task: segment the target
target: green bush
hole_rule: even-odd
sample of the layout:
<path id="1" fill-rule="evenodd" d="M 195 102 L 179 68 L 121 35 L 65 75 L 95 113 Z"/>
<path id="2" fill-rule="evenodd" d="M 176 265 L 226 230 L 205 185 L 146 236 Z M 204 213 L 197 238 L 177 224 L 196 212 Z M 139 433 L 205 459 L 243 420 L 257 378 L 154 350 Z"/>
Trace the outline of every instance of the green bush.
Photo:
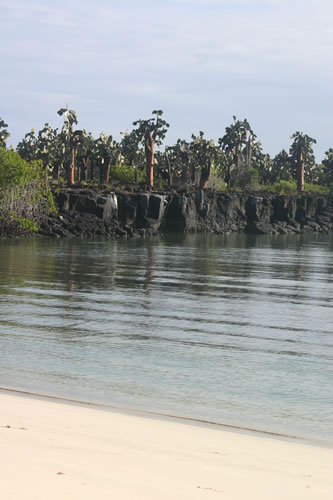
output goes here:
<path id="1" fill-rule="evenodd" d="M 110 181 L 118 181 L 119 183 L 126 184 L 135 183 L 135 171 L 134 167 L 126 165 L 112 165 L 110 171 Z M 144 172 L 138 169 L 138 183 L 146 181 L 145 180 Z"/>
<path id="2" fill-rule="evenodd" d="M 259 170 L 257 168 L 254 168 L 250 169 L 250 188 L 254 190 L 257 190 L 261 188 L 261 185 L 260 180 L 261 182 L 260 174 Z"/>
<path id="3" fill-rule="evenodd" d="M 318 194 L 324 195 L 326 196 L 332 193 L 332 188 L 331 188 L 328 186 L 323 186 L 316 184 L 305 183 L 304 188 L 304 192 Z"/>
<path id="4" fill-rule="evenodd" d="M 247 167 L 242 167 L 240 168 L 235 168 L 231 170 L 231 175 L 230 184 L 232 188 L 243 188 L 250 187 L 251 183 L 251 170 Z"/>
<path id="5" fill-rule="evenodd" d="M 219 176 L 217 174 L 213 173 L 210 177 L 208 183 L 208 188 L 211 189 L 215 190 L 219 192 L 223 192 L 226 191 L 226 184 L 224 180 Z"/>
<path id="6" fill-rule="evenodd" d="M 55 210 L 52 194 L 49 190 L 41 162 L 37 161 L 28 162 L 24 160 L 16 153 L 12 150 L 7 150 L 0 147 L 0 206 L 1 232 L 5 234 L 9 234 L 13 231 L 18 232 L 20 227 L 23 232 L 34 232 L 38 230 L 38 226 L 48 213 Z"/>
<path id="7" fill-rule="evenodd" d="M 255 168 L 250 168 L 246 166 L 236 169 L 236 168 L 231 171 L 231 188 L 248 188 L 254 190 L 261 189 L 260 181 L 261 181 L 259 169 Z"/>
<path id="8" fill-rule="evenodd" d="M 296 181 L 280 180 L 271 185 L 262 186 L 263 190 L 268 192 L 280 194 L 298 194 Z M 304 188 L 304 193 L 313 194 L 319 194 L 327 196 L 332 195 L 333 191 L 332 186 L 321 186 L 317 184 L 313 184 L 305 183 Z"/>
<path id="9" fill-rule="evenodd" d="M 297 185 L 295 181 L 282 180 L 280 180 L 271 185 L 262 186 L 262 189 L 268 192 L 270 192 L 280 194 L 296 194 L 297 192 Z"/>

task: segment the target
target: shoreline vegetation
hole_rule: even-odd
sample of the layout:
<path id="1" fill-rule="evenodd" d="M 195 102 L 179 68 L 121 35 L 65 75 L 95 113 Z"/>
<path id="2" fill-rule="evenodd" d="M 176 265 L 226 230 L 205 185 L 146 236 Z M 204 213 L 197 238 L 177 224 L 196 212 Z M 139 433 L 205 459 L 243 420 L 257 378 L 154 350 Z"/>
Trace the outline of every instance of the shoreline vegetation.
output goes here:
<path id="1" fill-rule="evenodd" d="M 124 499 L 171 499 L 188 500 L 211 498 L 213 494 L 236 500 L 245 498 L 260 500 L 330 499 L 333 484 L 331 473 L 332 449 L 295 440 L 192 423 L 143 415 L 121 413 L 44 399 L 38 399 L 0 392 L 0 398 L 2 410 L 0 431 L 2 439 L 3 472 L 0 479 L 0 487 L 4 498 L 30 500 L 38 496 L 49 499 L 98 498 L 103 499 L 112 496 Z"/>
<path id="2" fill-rule="evenodd" d="M 328 149 L 321 163 L 316 163 L 312 147 L 316 140 L 302 132 L 295 132 L 291 137 L 292 141 L 288 152 L 283 150 L 273 158 L 262 150 L 262 146 L 247 119 L 239 120 L 234 116 L 233 121 L 217 141 L 205 138 L 204 133 L 192 134 L 190 142 L 179 138 L 174 145 L 163 145 L 169 126 L 163 116 L 163 110 L 153 110 L 151 118 L 133 121 L 133 129 L 122 133 L 120 142 L 102 133 L 95 139 L 90 132 L 77 128 L 78 120 L 76 111 L 62 107 L 57 113 L 65 119 L 61 130 L 54 129 L 47 123 L 37 134 L 33 129 L 25 135 L 14 150 L 7 149 L 6 142 L 9 136 L 8 125 L 0 117 L 0 218 L 3 235 L 29 235 L 37 233 L 49 214 L 56 213 L 57 209 L 54 203 L 54 194 L 67 187 L 74 189 L 89 189 L 97 193 L 101 191 L 117 191 L 122 193 L 145 192 L 176 192 L 200 190 L 231 194 L 249 192 L 255 195 L 275 195 L 294 196 L 307 195 L 332 197 L 333 183 L 333 148 Z"/>

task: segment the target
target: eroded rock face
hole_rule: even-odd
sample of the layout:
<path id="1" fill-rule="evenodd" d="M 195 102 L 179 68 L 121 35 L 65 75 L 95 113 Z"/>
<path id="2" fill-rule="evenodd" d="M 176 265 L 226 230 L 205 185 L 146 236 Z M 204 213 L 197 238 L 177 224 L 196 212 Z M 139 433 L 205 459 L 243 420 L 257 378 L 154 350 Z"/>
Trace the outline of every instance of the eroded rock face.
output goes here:
<path id="1" fill-rule="evenodd" d="M 164 214 L 165 202 L 165 198 L 167 198 L 163 195 L 150 194 L 149 198 L 149 202 L 148 211 L 147 217 L 156 221 L 161 221 L 162 218 Z"/>
<path id="2" fill-rule="evenodd" d="M 257 195 L 242 193 L 221 193 L 200 189 L 191 192 L 153 193 L 144 192 L 131 194 L 120 192 L 95 192 L 90 189 L 83 190 L 65 189 L 56 193 L 56 204 L 59 210 L 57 215 L 52 216 L 42 225 L 40 233 L 44 235 L 61 237 L 96 236 L 141 236 L 170 232 L 212 232 L 216 233 L 243 232 L 262 234 L 276 234 L 299 233 L 307 231 L 327 232 L 333 229 L 333 201 L 322 196 L 312 196 L 308 195 L 296 196 Z"/>

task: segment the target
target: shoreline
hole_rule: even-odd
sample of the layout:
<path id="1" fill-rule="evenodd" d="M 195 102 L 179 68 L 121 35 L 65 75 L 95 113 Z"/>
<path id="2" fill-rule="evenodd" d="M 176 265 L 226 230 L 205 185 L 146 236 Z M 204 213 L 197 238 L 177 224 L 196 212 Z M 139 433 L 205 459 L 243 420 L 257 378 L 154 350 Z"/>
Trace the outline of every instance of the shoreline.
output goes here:
<path id="1" fill-rule="evenodd" d="M 51 402 L 57 402 L 61 404 L 71 405 L 83 408 L 90 408 L 107 412 L 116 413 L 122 415 L 136 416 L 150 418 L 165 421 L 169 421 L 182 422 L 189 425 L 220 429 L 226 432 L 233 432 L 241 434 L 254 435 L 289 441 L 295 441 L 312 446 L 316 446 L 333 449 L 333 441 L 328 441 L 296 435 L 250 427 L 204 419 L 202 418 L 165 413 L 151 410 L 121 406 L 98 402 L 76 399 L 55 395 L 35 392 L 27 390 L 0 386 L 0 398 L 2 394 L 12 394 L 20 397 Z"/>
<path id="2" fill-rule="evenodd" d="M 218 191 L 188 186 L 182 189 L 167 191 L 144 191 L 132 192 L 105 190 L 100 191 L 89 188 L 61 188 L 55 194 L 55 204 L 59 212 L 50 216 L 40 226 L 39 235 L 58 237 L 86 237 L 95 236 L 141 238 L 173 233 L 205 233 L 218 234 L 239 233 L 284 235 L 289 234 L 302 234 L 308 232 L 328 234 L 333 228 L 333 201 L 330 196 L 305 193 L 301 195 L 295 193 L 282 195 L 260 191 Z"/>
<path id="3" fill-rule="evenodd" d="M 97 498 L 101 499 L 140 500 L 188 500 L 216 498 L 271 500 L 330 499 L 333 485 L 330 466 L 333 456 L 333 450 L 296 440 L 247 432 L 241 432 L 211 425 L 189 425 L 185 421 L 157 418 L 151 415 L 134 415 L 76 404 L 35 398 L 2 391 L 0 395 L 0 424 L 2 473 L 0 477 L 0 488 L 3 498 L 26 500 L 41 498 L 71 500 L 75 498 L 86 499 Z"/>

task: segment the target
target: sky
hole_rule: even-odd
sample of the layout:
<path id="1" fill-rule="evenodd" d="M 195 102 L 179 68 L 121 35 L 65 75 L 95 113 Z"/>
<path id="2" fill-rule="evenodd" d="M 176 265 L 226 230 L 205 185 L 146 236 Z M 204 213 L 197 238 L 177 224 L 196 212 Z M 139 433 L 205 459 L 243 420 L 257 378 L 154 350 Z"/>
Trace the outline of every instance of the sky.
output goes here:
<path id="1" fill-rule="evenodd" d="M 302 131 L 317 139 L 315 150 L 317 161 L 321 161 L 326 150 L 333 145 L 333 1 L 328 0 L 96 0 L 0 0 L 0 116 L 8 123 L 11 136 L 8 143 L 14 146 L 32 128 L 39 131 L 47 121 L 54 127 L 61 127 L 62 122 L 56 110 L 67 105 L 78 113 L 79 127 L 90 131 L 97 137 L 102 130 L 118 139 L 120 131 L 131 130 L 133 120 L 150 118 L 152 109 L 162 109 L 170 127 L 164 143 L 172 144 L 179 138 L 188 139 L 202 129 L 208 138 L 217 139 L 223 135 L 234 114 L 239 119 L 247 118 L 262 144 L 264 152 L 274 155 L 282 149 L 289 149 L 292 132 Z"/>

